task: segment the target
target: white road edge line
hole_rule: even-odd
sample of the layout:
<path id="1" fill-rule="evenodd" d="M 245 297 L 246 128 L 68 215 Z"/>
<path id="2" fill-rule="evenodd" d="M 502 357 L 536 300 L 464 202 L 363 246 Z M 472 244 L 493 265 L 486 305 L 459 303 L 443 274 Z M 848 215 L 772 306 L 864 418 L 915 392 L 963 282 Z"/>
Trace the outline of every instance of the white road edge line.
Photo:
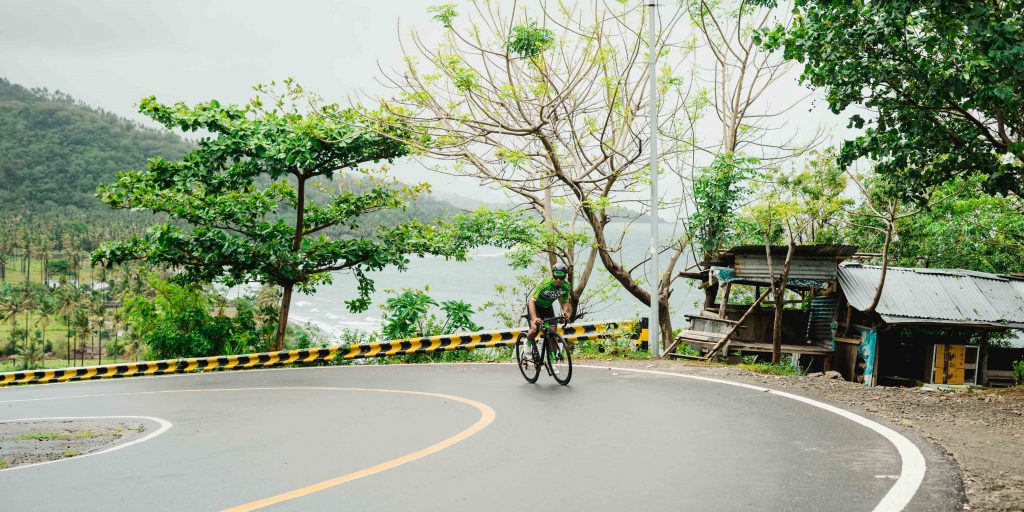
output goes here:
<path id="1" fill-rule="evenodd" d="M 174 425 L 171 422 L 161 418 L 146 416 L 81 416 L 77 417 L 52 417 L 24 418 L 5 420 L 0 420 L 0 423 L 7 423 L 33 421 L 58 420 L 101 419 L 146 419 L 157 423 L 161 426 L 156 430 L 145 436 L 129 442 L 117 445 L 107 449 L 78 456 L 55 460 L 24 465 L 15 466 L 10 468 L 0 469 L 0 473 L 24 469 L 61 462 L 81 459 L 87 457 L 104 454 L 150 440 L 167 431 Z"/>
<path id="2" fill-rule="evenodd" d="M 577 365 L 582 368 L 605 369 L 643 373 L 685 378 L 741 387 L 793 399 L 838 415 L 876 432 L 895 446 L 901 458 L 902 464 L 899 478 L 872 511 L 877 512 L 898 512 L 903 510 L 914 497 L 922 482 L 926 471 L 926 464 L 923 454 L 910 440 L 890 428 L 846 410 L 821 402 L 801 396 L 786 392 L 749 384 L 733 382 L 727 380 L 669 372 L 605 366 Z"/>

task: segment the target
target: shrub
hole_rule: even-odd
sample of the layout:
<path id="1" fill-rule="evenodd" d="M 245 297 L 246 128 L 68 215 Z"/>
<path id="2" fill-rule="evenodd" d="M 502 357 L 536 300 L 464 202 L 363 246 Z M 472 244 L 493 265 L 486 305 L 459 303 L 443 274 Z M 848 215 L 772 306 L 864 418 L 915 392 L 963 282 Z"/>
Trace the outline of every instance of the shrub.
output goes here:
<path id="1" fill-rule="evenodd" d="M 802 369 L 783 363 L 775 365 L 766 362 L 746 364 L 742 364 L 739 366 L 753 372 L 774 375 L 800 376 L 804 374 Z"/>
<path id="2" fill-rule="evenodd" d="M 124 311 L 129 327 L 148 347 L 148 358 L 165 359 L 259 352 L 268 349 L 269 340 L 260 339 L 252 311 L 243 309 L 233 318 L 222 315 L 212 316 L 209 311 L 216 301 L 213 295 L 195 286 L 184 286 L 153 278 L 150 283 L 159 293 L 153 298 L 137 295 L 125 301 Z"/>
<path id="3" fill-rule="evenodd" d="M 394 297 L 388 298 L 382 308 L 385 314 L 382 336 L 386 339 L 396 339 L 447 334 L 455 332 L 480 330 L 483 328 L 472 321 L 473 310 L 469 304 L 455 300 L 438 303 L 425 292 L 430 290 L 406 289 Z M 444 322 L 439 322 L 437 316 L 434 312 L 433 307 L 439 307 L 446 315 Z"/>
<path id="4" fill-rule="evenodd" d="M 1013 362 L 1013 368 L 1014 376 L 1016 384 L 1020 385 L 1024 384 L 1024 360 Z"/>

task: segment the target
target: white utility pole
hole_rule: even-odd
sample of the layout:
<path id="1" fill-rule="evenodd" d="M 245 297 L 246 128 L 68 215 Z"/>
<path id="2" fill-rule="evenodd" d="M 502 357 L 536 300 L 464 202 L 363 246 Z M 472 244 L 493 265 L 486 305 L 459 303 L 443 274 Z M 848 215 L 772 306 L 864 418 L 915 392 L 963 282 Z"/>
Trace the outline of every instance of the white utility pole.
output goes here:
<path id="1" fill-rule="evenodd" d="M 651 221 L 651 280 L 650 284 L 651 308 L 649 327 L 649 347 L 653 356 L 660 357 L 659 291 L 660 284 L 660 272 L 658 242 L 658 220 L 659 204 L 657 188 L 658 179 L 657 166 L 658 151 L 657 146 L 657 88 L 656 77 L 657 73 L 656 62 L 657 58 L 655 28 L 655 21 L 657 4 L 652 0 L 648 0 L 649 48 L 649 91 L 650 113 L 650 134 L 649 139 L 650 153 L 651 199 L 650 217 Z"/>

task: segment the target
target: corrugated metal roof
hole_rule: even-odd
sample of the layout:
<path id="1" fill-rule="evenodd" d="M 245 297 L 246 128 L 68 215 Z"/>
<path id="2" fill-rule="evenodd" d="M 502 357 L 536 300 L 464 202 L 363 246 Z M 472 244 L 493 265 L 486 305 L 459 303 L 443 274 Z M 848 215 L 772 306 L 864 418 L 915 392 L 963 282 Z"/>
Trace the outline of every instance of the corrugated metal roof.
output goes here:
<path id="1" fill-rule="evenodd" d="M 993 274 L 955 269 L 924 269 L 889 267 L 882 295 L 876 311 L 887 323 L 916 323 L 982 325 L 1017 328 L 1024 328 L 1024 281 L 1012 279 Z M 871 305 L 881 274 L 881 267 L 847 263 L 839 266 L 839 280 L 848 302 L 855 308 L 862 311 Z"/>
<path id="2" fill-rule="evenodd" d="M 772 260 L 772 272 L 769 273 L 768 261 L 763 253 L 759 255 L 753 254 L 744 254 L 736 255 L 733 265 L 734 272 L 738 278 L 769 283 L 772 275 L 776 278 L 781 277 L 785 262 L 785 256 L 773 255 Z M 792 261 L 788 278 L 793 279 L 804 279 L 824 281 L 835 281 L 837 272 L 837 260 L 833 257 L 803 257 Z"/>
<path id="3" fill-rule="evenodd" d="M 858 247 L 850 245 L 825 245 L 795 245 L 794 250 L 794 256 L 825 256 L 846 257 L 851 256 L 857 252 Z M 765 256 L 766 252 L 764 245 L 740 245 L 721 252 L 726 255 L 751 254 Z M 771 251 L 773 255 L 780 255 L 784 258 L 788 251 L 788 247 L 784 245 L 771 245 Z"/>

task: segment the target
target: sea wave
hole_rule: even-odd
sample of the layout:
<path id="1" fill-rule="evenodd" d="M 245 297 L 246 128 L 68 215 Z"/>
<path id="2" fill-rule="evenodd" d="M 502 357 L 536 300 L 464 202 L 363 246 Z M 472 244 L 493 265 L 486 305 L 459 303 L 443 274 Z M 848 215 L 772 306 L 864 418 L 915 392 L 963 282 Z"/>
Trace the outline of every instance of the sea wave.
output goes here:
<path id="1" fill-rule="evenodd" d="M 326 320 L 322 318 L 315 318 L 300 314 L 290 314 L 289 323 L 297 325 L 310 324 L 318 328 L 324 333 L 332 337 L 339 337 L 344 331 L 356 331 L 368 333 L 373 332 L 379 332 L 383 323 L 379 318 L 367 317 L 362 319 L 344 318 L 335 318 Z"/>

